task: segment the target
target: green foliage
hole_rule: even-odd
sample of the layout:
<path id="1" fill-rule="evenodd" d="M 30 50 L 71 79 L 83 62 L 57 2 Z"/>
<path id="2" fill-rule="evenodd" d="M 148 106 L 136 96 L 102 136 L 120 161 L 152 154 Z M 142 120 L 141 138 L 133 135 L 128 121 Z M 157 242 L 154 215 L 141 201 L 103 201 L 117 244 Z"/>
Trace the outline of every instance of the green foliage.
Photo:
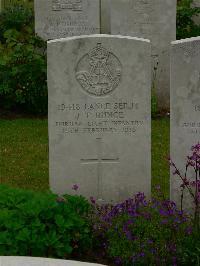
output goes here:
<path id="1" fill-rule="evenodd" d="M 25 26 L 26 27 L 30 26 L 30 21 L 32 24 L 33 20 L 33 15 L 31 10 L 27 8 L 25 8 L 19 5 L 15 5 L 17 6 L 11 7 L 0 14 L 0 37 L 1 41 L 3 40 L 3 36 L 4 32 L 10 29 L 14 29 L 18 31 L 22 30 Z"/>
<path id="2" fill-rule="evenodd" d="M 34 2 L 34 0 L 1 0 L 2 9 L 7 9 L 5 8 L 11 7 L 17 5 L 21 5 L 31 8 L 33 8 Z"/>
<path id="3" fill-rule="evenodd" d="M 179 241 L 184 237 L 185 233 L 185 225 L 181 226 L 177 231 L 173 229 L 174 221 L 173 217 L 169 219 L 161 216 L 157 210 L 155 210 L 151 207 L 146 207 L 140 210 L 142 214 L 135 218 L 133 222 L 130 223 L 130 216 L 126 214 L 123 214 L 117 217 L 112 221 L 113 225 L 108 231 L 107 235 L 109 244 L 108 251 L 109 256 L 113 258 L 120 258 L 123 263 L 121 264 L 129 266 L 133 264 L 136 265 L 172 265 L 173 261 L 173 254 L 176 255 L 175 249 Z M 129 237 L 126 230 L 132 235 Z"/>
<path id="4" fill-rule="evenodd" d="M 155 119 L 152 120 L 152 132 L 151 136 L 152 142 L 152 192 L 154 196 L 156 192 L 155 189 L 156 184 L 157 185 L 161 185 L 162 191 L 167 199 L 169 196 L 169 174 L 170 176 L 169 168 L 169 164 L 167 159 L 170 153 L 169 141 L 170 131 L 170 126 L 169 124 L 170 120 L 167 116 L 167 118 L 163 118 Z"/>
<path id="5" fill-rule="evenodd" d="M 186 238 L 183 238 L 181 245 L 178 250 L 178 256 L 180 260 L 180 265 L 186 265 L 184 266 L 190 265 L 194 265 L 199 266 L 200 264 L 200 234 L 197 230 L 197 232 L 195 232 Z"/>
<path id="6" fill-rule="evenodd" d="M 194 7 L 192 6 L 193 0 L 180 0 L 179 2 L 178 0 L 177 13 L 177 39 L 181 39 L 199 36 L 200 34 L 200 26 L 195 24 L 194 20 L 194 17 L 200 14 L 200 8 Z"/>
<path id="7" fill-rule="evenodd" d="M 34 23 L 33 14 L 31 9 L 20 6 L 15 6 L 5 10 L 0 16 L 0 104 L 3 108 L 12 109 L 19 109 L 29 113 L 40 114 L 45 114 L 47 111 L 47 95 L 46 72 L 46 45 L 42 40 L 35 36 L 33 27 Z"/>
<path id="8" fill-rule="evenodd" d="M 135 196 L 113 206 L 109 205 L 100 206 L 94 202 L 93 206 L 97 213 L 98 219 L 94 220 L 94 227 L 93 225 L 94 234 L 98 239 L 101 238 L 102 245 L 101 245 L 108 257 L 115 261 L 116 265 L 130 266 L 133 265 L 161 265 L 165 266 L 172 265 L 178 265 L 182 258 L 178 250 L 182 252 L 181 247 L 183 242 L 188 237 L 190 237 L 193 231 L 192 222 L 188 215 L 178 210 L 174 202 L 169 200 L 165 200 L 159 186 L 157 186 L 157 197 L 147 201 L 143 193 L 137 193 Z"/>
<path id="9" fill-rule="evenodd" d="M 0 255 L 36 256 L 49 257 L 68 258 L 71 253 L 75 251 L 82 252 L 89 247 L 91 243 L 90 228 L 86 216 L 89 211 L 90 207 L 89 203 L 84 198 L 77 196 L 67 196 L 63 198 L 56 198 L 56 195 L 46 193 L 40 194 L 32 192 L 13 189 L 11 189 L 0 185 Z"/>
<path id="10" fill-rule="evenodd" d="M 152 89 L 151 102 L 151 112 L 152 118 L 155 118 L 157 116 L 158 112 L 158 104 L 157 97 L 154 91 Z"/>
<path id="11" fill-rule="evenodd" d="M 156 93 L 156 81 L 158 68 L 158 64 L 156 65 L 154 65 L 153 75 L 152 80 L 151 98 L 151 114 L 152 118 L 155 118 L 157 116 L 158 112 L 158 101 Z"/>

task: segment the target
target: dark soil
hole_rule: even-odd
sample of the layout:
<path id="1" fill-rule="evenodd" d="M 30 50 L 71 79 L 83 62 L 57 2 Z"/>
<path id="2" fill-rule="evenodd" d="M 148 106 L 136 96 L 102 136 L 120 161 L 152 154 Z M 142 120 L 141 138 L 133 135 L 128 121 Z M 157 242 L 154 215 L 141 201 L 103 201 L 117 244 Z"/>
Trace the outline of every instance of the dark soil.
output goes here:
<path id="1" fill-rule="evenodd" d="M 103 253 L 102 255 L 102 250 L 101 250 L 95 249 L 97 250 L 89 250 L 85 253 L 81 255 L 79 254 L 74 253 L 70 259 L 85 262 L 96 263 L 108 266 L 115 266 L 115 265 L 112 260 L 105 257 Z"/>

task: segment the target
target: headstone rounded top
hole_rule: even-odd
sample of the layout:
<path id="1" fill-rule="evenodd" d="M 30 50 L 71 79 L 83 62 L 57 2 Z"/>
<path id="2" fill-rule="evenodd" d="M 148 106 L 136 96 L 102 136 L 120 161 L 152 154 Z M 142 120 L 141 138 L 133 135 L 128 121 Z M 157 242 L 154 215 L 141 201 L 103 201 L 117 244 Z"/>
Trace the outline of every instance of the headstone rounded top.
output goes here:
<path id="1" fill-rule="evenodd" d="M 200 41 L 200 36 L 196 37 L 189 38 L 178 40 L 171 42 L 172 45 L 175 45 L 183 43 L 188 43 L 196 41 Z"/>
<path id="2" fill-rule="evenodd" d="M 90 35 L 84 35 L 69 37 L 62 38 L 50 40 L 46 42 L 49 44 L 57 42 L 68 42 L 76 40 L 95 38 L 109 39 L 113 39 L 113 38 L 117 39 L 132 40 L 139 41 L 143 42 L 150 43 L 150 40 L 148 39 L 137 37 L 128 36 L 118 35 L 100 34 L 94 34 Z"/>
<path id="3" fill-rule="evenodd" d="M 54 259 L 44 258 L 26 257 L 22 257 L 9 256 L 5 257 L 0 257 L 0 265 L 3 266 L 96 266 L 94 265 L 104 266 L 99 264 L 81 262 L 77 261 L 63 260 Z"/>

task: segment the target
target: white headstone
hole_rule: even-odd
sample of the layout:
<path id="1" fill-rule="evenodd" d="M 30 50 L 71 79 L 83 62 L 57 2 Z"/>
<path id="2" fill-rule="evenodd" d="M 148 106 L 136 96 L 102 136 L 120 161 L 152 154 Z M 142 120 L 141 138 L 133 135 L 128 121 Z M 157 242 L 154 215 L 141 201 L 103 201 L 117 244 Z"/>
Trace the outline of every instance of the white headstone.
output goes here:
<path id="1" fill-rule="evenodd" d="M 200 37 L 194 38 L 177 41 L 172 43 L 171 56 L 171 147 L 170 156 L 184 176 L 187 159 L 187 155 L 191 152 L 191 147 L 199 142 L 200 142 Z M 171 199 L 180 204 L 180 179 L 176 176 L 171 171 Z M 188 198 L 185 198 L 184 208 L 189 206 L 189 202 Z M 190 176 L 195 175 L 192 172 Z"/>
<path id="2" fill-rule="evenodd" d="M 35 30 L 38 35 L 45 40 L 47 40 L 65 37 L 83 35 L 100 33 L 100 11 L 99 0 L 35 0 Z"/>
<path id="3" fill-rule="evenodd" d="M 176 0 L 111 0 L 111 34 L 118 34 L 150 39 L 152 44 L 152 86 L 156 85 L 156 93 L 158 98 L 159 109 L 165 109 L 169 108 L 170 74 L 170 56 L 169 54 L 171 41 L 176 40 Z"/>
<path id="4" fill-rule="evenodd" d="M 103 265 L 91 263 L 87 263 L 76 261 L 63 260 L 44 258 L 25 257 L 12 257 L 9 256 L 5 257 L 0 257 L 0 265 L 3 266 L 96 266 L 103 266 Z"/>
<path id="5" fill-rule="evenodd" d="M 48 41 L 48 80 L 49 102 L 49 140 L 50 186 L 53 191 L 60 194 L 67 193 L 73 194 L 72 186 L 76 184 L 80 187 L 78 193 L 88 197 L 92 196 L 99 200 L 116 202 L 125 199 L 140 191 L 149 196 L 151 191 L 151 143 L 150 139 L 151 135 L 150 80 L 150 42 L 146 40 L 128 37 L 105 35 L 95 35 Z"/>

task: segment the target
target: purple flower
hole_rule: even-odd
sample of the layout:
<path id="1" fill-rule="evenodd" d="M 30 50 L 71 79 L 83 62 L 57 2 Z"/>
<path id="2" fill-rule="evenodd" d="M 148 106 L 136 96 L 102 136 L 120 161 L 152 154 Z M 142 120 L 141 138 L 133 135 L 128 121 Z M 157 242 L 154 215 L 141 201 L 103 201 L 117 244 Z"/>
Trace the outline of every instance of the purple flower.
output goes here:
<path id="1" fill-rule="evenodd" d="M 189 185 L 189 182 L 186 177 L 185 179 L 184 177 L 183 181 L 184 185 Z"/>
<path id="2" fill-rule="evenodd" d="M 116 258 L 115 259 L 115 264 L 118 265 L 122 265 L 122 259 L 118 257 Z"/>
<path id="3" fill-rule="evenodd" d="M 127 223 L 127 225 L 129 225 L 133 224 L 133 220 L 128 220 Z"/>
<path id="4" fill-rule="evenodd" d="M 144 254 L 146 253 L 142 252 L 137 255 L 140 257 L 144 257 L 146 255 Z"/>
<path id="5" fill-rule="evenodd" d="M 191 235 L 193 230 L 192 231 L 192 227 L 187 227 L 185 231 L 187 235 Z"/>
<path id="6" fill-rule="evenodd" d="M 155 188 L 158 192 L 159 191 L 161 190 L 161 186 L 160 185 L 156 185 Z"/>
<path id="7" fill-rule="evenodd" d="M 95 198 L 91 196 L 90 199 L 91 203 L 93 204 L 97 203 L 96 202 Z"/>
<path id="8" fill-rule="evenodd" d="M 132 240 L 134 239 L 131 232 L 130 231 L 126 231 L 126 235 L 127 239 L 131 241 Z"/>
<path id="9" fill-rule="evenodd" d="M 168 214 L 166 210 L 162 209 L 160 209 L 159 212 L 161 216 L 168 216 Z"/>
<path id="10" fill-rule="evenodd" d="M 200 143 L 195 144 L 197 145 L 192 146 L 191 150 L 194 151 L 192 150 L 199 151 L 200 151 Z"/>
<path id="11" fill-rule="evenodd" d="M 194 162 L 189 160 L 186 165 L 186 167 L 190 166 L 194 167 L 195 165 L 195 163 Z"/>
<path id="12" fill-rule="evenodd" d="M 172 259 L 173 266 L 177 266 L 177 259 L 178 258 L 174 257 Z"/>
<path id="13" fill-rule="evenodd" d="M 137 260 L 137 256 L 132 256 L 132 261 L 134 264 Z"/>
<path id="14" fill-rule="evenodd" d="M 135 198 L 135 202 L 138 203 L 143 203 L 145 199 L 145 197 L 144 193 L 139 192 L 139 193 L 136 194 Z"/>
<path id="15" fill-rule="evenodd" d="M 143 212 L 142 215 L 146 220 L 150 220 L 151 218 L 151 214 L 147 212 Z"/>
<path id="16" fill-rule="evenodd" d="M 150 240 L 147 240 L 148 245 L 149 244 L 153 244 L 154 243 L 153 240 L 149 239 Z"/>
<path id="17" fill-rule="evenodd" d="M 150 249 L 150 252 L 153 254 L 157 253 L 156 252 L 156 250 L 154 249 Z"/>
<path id="18" fill-rule="evenodd" d="M 168 246 L 168 250 L 171 252 L 176 252 L 176 245 L 173 243 L 172 243 Z"/>
<path id="19" fill-rule="evenodd" d="M 194 187 L 196 186 L 196 182 L 195 181 L 191 181 L 190 184 L 193 188 Z"/>
<path id="20" fill-rule="evenodd" d="M 173 175 L 180 175 L 180 171 L 178 169 L 175 169 L 174 173 L 173 171 Z"/>
<path id="21" fill-rule="evenodd" d="M 77 184 L 74 184 L 72 187 L 73 190 L 76 191 L 80 188 L 79 187 Z"/>
<path id="22" fill-rule="evenodd" d="M 63 197 L 59 196 L 59 198 L 58 196 L 56 200 L 57 202 L 58 203 L 62 203 L 66 202 L 66 199 Z"/>
<path id="23" fill-rule="evenodd" d="M 168 220 L 167 219 L 163 219 L 162 221 L 161 219 L 161 224 L 167 224 L 168 222 Z"/>
<path id="24" fill-rule="evenodd" d="M 107 248 L 107 243 L 103 242 L 105 243 L 102 244 L 103 248 Z"/>

